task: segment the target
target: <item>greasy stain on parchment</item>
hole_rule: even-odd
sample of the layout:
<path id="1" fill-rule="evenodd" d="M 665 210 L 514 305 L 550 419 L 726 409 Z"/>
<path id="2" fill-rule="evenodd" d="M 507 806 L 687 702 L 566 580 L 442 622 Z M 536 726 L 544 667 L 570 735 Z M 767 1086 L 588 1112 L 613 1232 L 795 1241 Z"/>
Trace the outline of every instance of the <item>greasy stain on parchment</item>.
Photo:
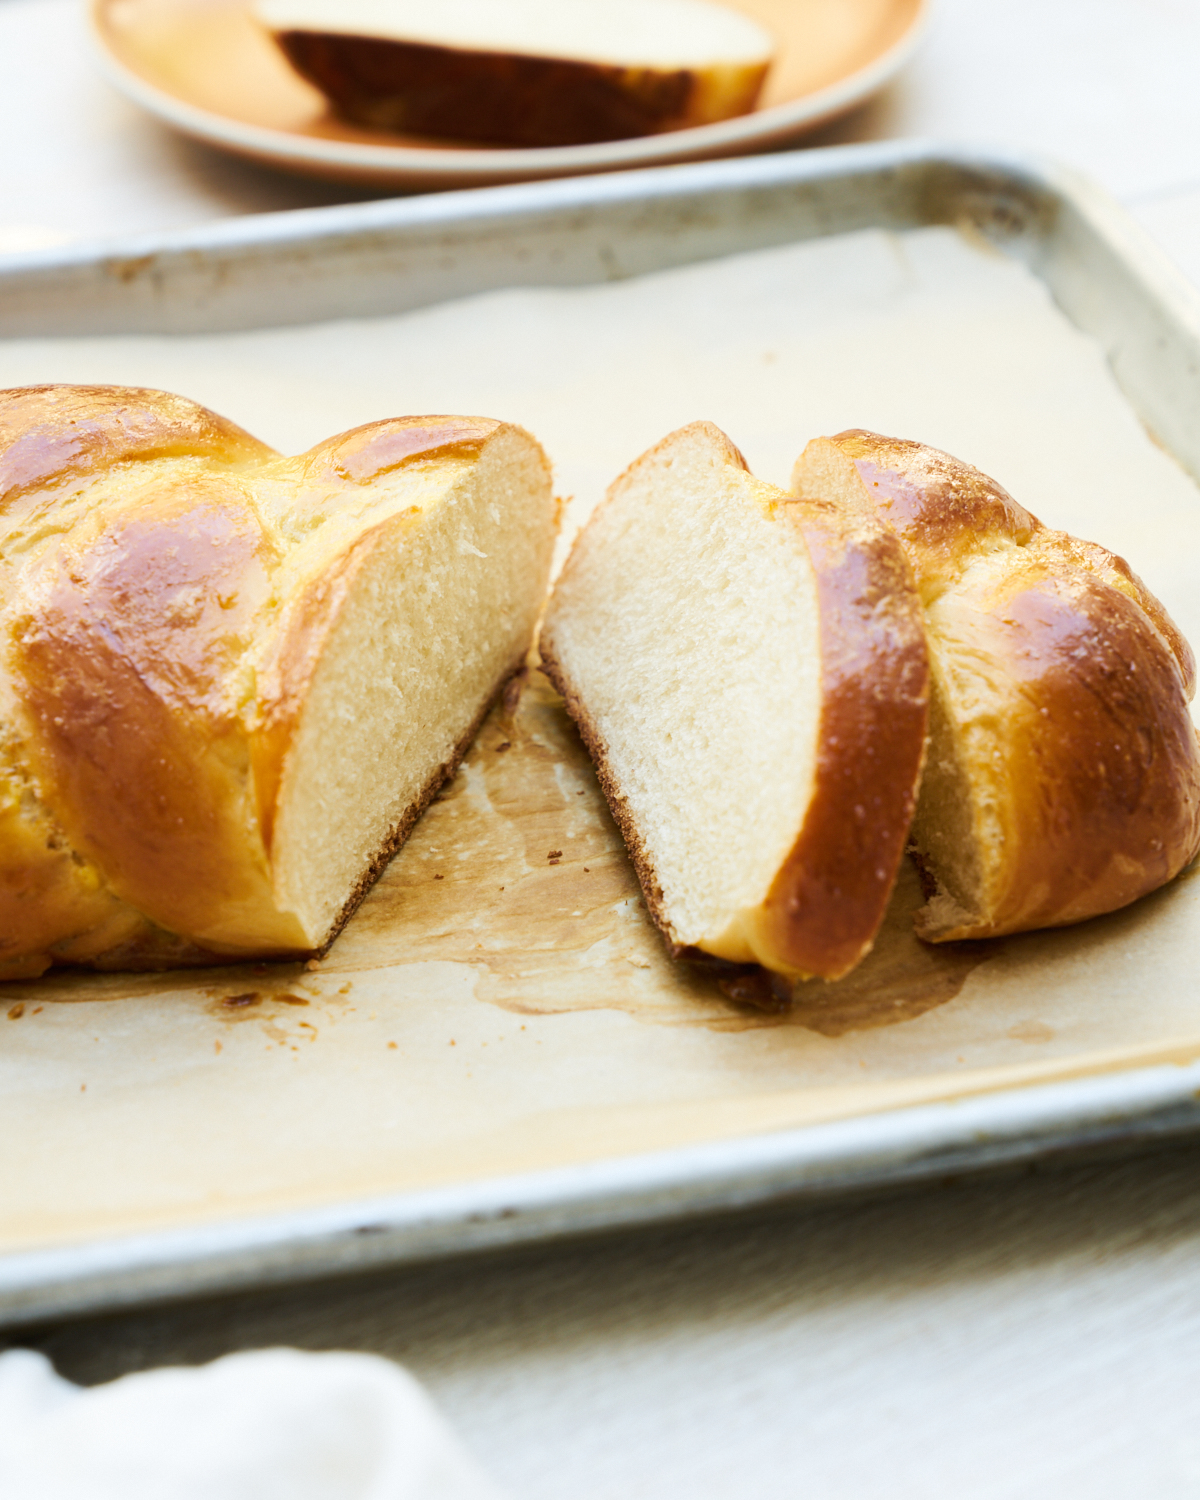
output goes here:
<path id="1" fill-rule="evenodd" d="M 814 981 L 798 986 L 788 1020 L 833 1038 L 855 1030 L 884 1026 L 913 1019 L 957 997 L 971 972 L 999 952 L 999 941 L 923 944 L 913 932 L 913 914 L 924 901 L 917 872 L 907 858 L 903 861 L 891 903 L 871 953 L 849 976 L 832 984 Z"/>
<path id="2" fill-rule="evenodd" d="M 637 881 L 595 779 L 589 758 L 557 696 L 540 674 L 533 674 L 516 704 L 497 706 L 457 775 L 424 817 L 328 957 L 326 971 L 435 960 L 469 962 L 477 967 L 477 997 L 516 1013 L 541 1015 L 603 1008 L 620 1010 L 648 1022 L 731 1030 L 798 1025 L 830 1035 L 909 1020 L 956 997 L 971 971 L 995 953 L 994 944 L 925 945 L 912 933 L 912 914 L 921 901 L 919 884 L 907 861 L 874 951 L 845 981 L 801 985 L 791 1011 L 767 1013 L 727 1001 L 710 976 L 670 959 L 642 904 Z"/>

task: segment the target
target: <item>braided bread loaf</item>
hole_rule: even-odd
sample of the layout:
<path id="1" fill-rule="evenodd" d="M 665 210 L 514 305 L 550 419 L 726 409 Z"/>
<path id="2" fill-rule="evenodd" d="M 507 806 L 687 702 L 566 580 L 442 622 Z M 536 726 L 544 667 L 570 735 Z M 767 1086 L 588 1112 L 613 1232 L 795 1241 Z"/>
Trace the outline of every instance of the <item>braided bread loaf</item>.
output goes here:
<path id="1" fill-rule="evenodd" d="M 1200 751 L 1188 707 L 1196 683 L 1192 651 L 1163 608 L 1122 559 L 1096 545 L 1044 526 L 983 473 L 932 447 L 850 430 L 809 444 L 796 466 L 792 488 L 799 494 L 838 494 L 870 503 L 898 536 L 919 582 L 931 662 L 930 747 L 911 839 L 930 897 L 916 920 L 919 935 L 934 941 L 983 937 L 1073 923 L 1123 906 L 1171 879 L 1200 850 Z"/>
<path id="2" fill-rule="evenodd" d="M 198 404 L 145 389 L 54 386 L 4 392 L 0 411 L 0 977 L 36 975 L 56 961 L 129 968 L 240 957 L 313 954 L 329 943 L 463 752 L 496 692 L 526 655 L 544 594 L 556 522 L 548 465 L 538 444 L 521 429 L 488 419 L 437 417 L 374 422 L 287 459 Z"/>

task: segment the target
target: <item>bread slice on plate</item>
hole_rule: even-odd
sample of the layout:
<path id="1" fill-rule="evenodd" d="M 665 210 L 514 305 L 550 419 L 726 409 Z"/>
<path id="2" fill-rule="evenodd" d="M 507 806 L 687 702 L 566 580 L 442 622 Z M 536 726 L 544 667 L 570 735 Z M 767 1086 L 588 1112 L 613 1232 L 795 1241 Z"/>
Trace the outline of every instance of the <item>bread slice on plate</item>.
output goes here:
<path id="1" fill-rule="evenodd" d="M 1076 922 L 1123 906 L 1173 877 L 1200 848 L 1200 753 L 1187 705 L 1194 691 L 1193 654 L 1163 608 L 1122 559 L 1098 546 L 1045 527 L 986 475 L 936 449 L 860 430 L 806 448 L 796 467 L 793 488 L 800 495 L 823 493 L 833 449 L 853 465 L 860 492 L 898 534 L 920 586 L 931 657 L 931 745 L 913 829 L 913 848 L 925 875 L 929 899 L 917 918 L 918 934 L 933 941 L 991 936 Z"/>
<path id="2" fill-rule="evenodd" d="M 560 146 L 622 139 L 719 121 L 753 109 L 775 49 L 770 33 L 740 10 L 707 0 L 437 0 L 257 0 L 253 10 L 293 66 L 348 120 L 370 127 L 462 142 L 529 147 Z"/>
<path id="3" fill-rule="evenodd" d="M 754 962 L 785 976 L 838 978 L 869 951 L 892 889 L 914 806 L 926 728 L 927 662 L 916 589 L 899 543 L 852 486 L 850 505 L 833 495 L 799 501 L 751 476 L 738 450 L 718 428 L 702 421 L 677 431 L 641 457 L 618 479 L 577 540 L 552 596 L 540 639 L 541 661 L 577 723 L 637 869 L 649 909 L 676 955 L 692 950 L 737 963 Z"/>
<path id="4" fill-rule="evenodd" d="M 103 387 L 40 387 L 0 395 L 0 975 L 34 975 L 57 961 L 132 968 L 233 957 L 311 954 L 329 943 L 469 743 L 495 693 L 525 658 L 545 592 L 556 521 L 548 466 L 539 445 L 521 429 L 488 419 L 436 417 L 375 422 L 286 459 L 203 407 L 157 391 Z"/>

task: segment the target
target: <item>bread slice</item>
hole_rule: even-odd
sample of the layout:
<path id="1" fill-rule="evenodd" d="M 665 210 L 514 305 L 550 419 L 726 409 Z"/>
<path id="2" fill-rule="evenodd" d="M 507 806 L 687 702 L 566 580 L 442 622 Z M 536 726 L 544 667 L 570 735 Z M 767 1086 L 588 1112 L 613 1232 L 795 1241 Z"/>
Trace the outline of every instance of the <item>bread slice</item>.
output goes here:
<path id="1" fill-rule="evenodd" d="M 413 0 L 258 0 L 254 10 L 297 71 L 324 93 L 338 114 L 361 125 L 462 141 L 532 147 L 616 140 L 712 122 L 749 112 L 757 99 L 774 50 L 771 35 L 745 14 L 709 0 L 441 0 L 433 5 Z"/>
<path id="2" fill-rule="evenodd" d="M 1193 654 L 1160 604 L 1122 560 L 1101 547 L 1045 527 L 986 475 L 934 448 L 851 430 L 807 448 L 796 466 L 793 488 L 800 495 L 824 493 L 834 451 L 853 467 L 859 492 L 896 531 L 916 574 L 923 603 L 932 667 L 931 744 L 911 839 L 930 895 L 916 922 L 919 935 L 933 941 L 982 937 L 1073 923 L 1125 905 L 1173 877 L 1200 848 L 1200 755 L 1187 704 L 1194 691 Z"/>
<path id="3" fill-rule="evenodd" d="M 9 974 L 37 972 L 56 961 L 132 967 L 227 957 L 309 954 L 327 946 L 461 755 L 501 684 L 525 660 L 546 587 L 556 521 L 547 460 L 523 430 L 488 419 L 433 417 L 376 422 L 285 459 L 204 408 L 157 391 L 50 386 L 4 394 L 0 404 L 0 962 Z"/>
<path id="4" fill-rule="evenodd" d="M 580 729 L 640 877 L 648 908 L 676 955 L 694 950 L 735 962 L 755 962 L 789 977 L 843 975 L 869 951 L 892 888 L 915 802 L 926 728 L 927 663 L 917 595 L 901 546 L 858 495 L 853 506 L 825 496 L 799 501 L 755 479 L 721 430 L 703 421 L 674 432 L 621 475 L 578 539 L 552 596 L 540 639 L 542 662 Z"/>

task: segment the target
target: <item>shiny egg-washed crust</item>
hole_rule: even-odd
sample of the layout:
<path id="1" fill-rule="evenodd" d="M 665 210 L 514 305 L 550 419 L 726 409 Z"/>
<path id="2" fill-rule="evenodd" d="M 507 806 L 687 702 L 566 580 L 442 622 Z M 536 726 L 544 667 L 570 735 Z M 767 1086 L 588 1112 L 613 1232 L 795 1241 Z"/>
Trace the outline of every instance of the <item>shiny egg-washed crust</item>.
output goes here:
<path id="1" fill-rule="evenodd" d="M 778 967 L 829 979 L 842 978 L 869 952 L 890 899 L 914 811 L 925 750 L 928 710 L 929 666 L 919 601 L 911 569 L 894 535 L 843 487 L 831 482 L 822 494 L 780 504 L 778 515 L 801 532 L 815 571 L 819 602 L 822 706 L 818 738 L 816 783 L 802 831 L 768 893 L 759 925 Z"/>
<path id="2" fill-rule="evenodd" d="M 1200 849 L 1200 752 L 1187 704 L 1196 685 L 1193 653 L 1161 605 L 1121 559 L 1101 547 L 1044 527 L 986 475 L 934 448 L 850 430 L 832 440 L 856 465 L 864 493 L 899 537 L 914 568 L 926 610 L 932 662 L 934 746 L 926 784 L 935 791 L 919 806 L 912 839 L 931 897 L 917 921 L 919 935 L 935 941 L 992 936 L 1076 922 L 1123 906 L 1174 877 Z M 945 827 L 952 785 L 970 788 L 956 825 L 976 846 L 977 891 L 955 889 Z"/>
<path id="3" fill-rule="evenodd" d="M 815 570 L 820 625 L 821 699 L 814 784 L 801 829 L 758 911 L 742 915 L 757 960 L 766 968 L 785 975 L 837 979 L 854 967 L 870 950 L 890 898 L 915 804 L 927 730 L 928 665 L 920 608 L 910 568 L 893 534 L 849 486 L 853 504 L 836 494 L 799 500 L 779 492 L 771 518 L 797 531 Z M 539 645 L 543 668 L 563 698 L 596 765 L 598 779 L 627 846 L 651 914 L 675 957 L 697 957 L 706 949 L 681 946 L 664 913 L 661 884 L 625 796 L 610 768 L 608 750 L 584 702 L 554 650 L 552 603 Z M 609 504 L 629 475 L 691 429 L 681 429 L 645 454 L 611 486 Z M 744 457 L 719 429 L 696 423 L 724 445 L 726 462 L 748 472 Z M 588 545 L 587 527 L 575 544 L 581 553 Z"/>
<path id="4" fill-rule="evenodd" d="M 162 392 L 136 388 L 47 385 L 0 392 L 0 523 L 7 542 L 23 518 L 53 508 L 68 485 L 117 464 L 166 457 L 200 457 L 231 465 L 272 459 L 278 455 L 239 427 L 196 403 Z"/>
<path id="5" fill-rule="evenodd" d="M 307 576 L 274 594 L 292 545 L 266 514 L 272 485 L 318 521 L 378 475 L 413 460 L 477 454 L 502 424 L 476 418 L 408 418 L 371 424 L 322 443 L 297 460 L 286 459 L 202 406 L 161 392 L 133 388 L 49 386 L 0 393 L 0 870 L 0 978 L 34 976 L 54 962 L 125 968 L 159 967 L 236 957 L 302 955 L 328 945 L 466 748 L 474 726 L 392 829 L 330 931 L 315 945 L 272 898 L 270 849 L 272 801 L 322 640 L 336 618 L 347 580 L 382 530 L 380 525 L 316 558 Z M 256 944 L 236 936 L 245 930 L 262 934 Z M 262 638 L 275 642 L 263 660 Z"/>

